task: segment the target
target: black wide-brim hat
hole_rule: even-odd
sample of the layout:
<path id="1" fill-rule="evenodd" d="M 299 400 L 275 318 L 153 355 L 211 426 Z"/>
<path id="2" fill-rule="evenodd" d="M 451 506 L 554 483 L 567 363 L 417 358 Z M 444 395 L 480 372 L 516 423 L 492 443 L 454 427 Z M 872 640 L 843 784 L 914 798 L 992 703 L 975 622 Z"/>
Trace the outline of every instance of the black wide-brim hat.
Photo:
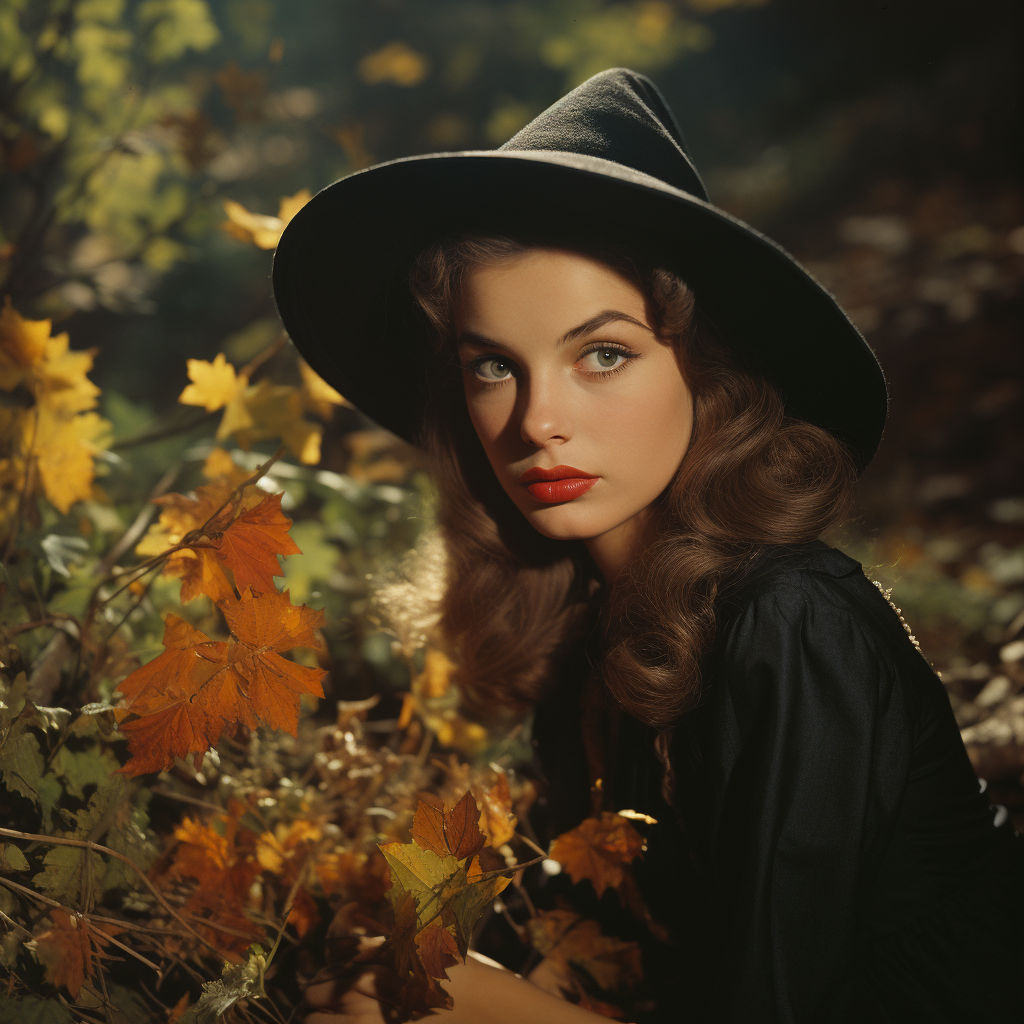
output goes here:
<path id="1" fill-rule="evenodd" d="M 594 76 L 547 109 L 497 150 L 442 153 L 392 160 L 353 174 L 321 190 L 287 225 L 274 255 L 273 284 L 279 312 L 291 339 L 312 368 L 373 421 L 416 444 L 423 418 L 431 341 L 429 324 L 409 293 L 406 276 L 415 254 L 439 236 L 459 233 L 557 239 L 559 232 L 608 237 L 681 276 L 693 290 L 699 307 L 729 345 L 752 362 L 779 387 L 789 414 L 825 428 L 848 446 L 862 470 L 878 448 L 887 412 L 887 384 L 873 352 L 833 298 L 786 251 L 753 228 L 710 204 L 670 109 L 650 79 L 627 69 L 612 69 Z"/>

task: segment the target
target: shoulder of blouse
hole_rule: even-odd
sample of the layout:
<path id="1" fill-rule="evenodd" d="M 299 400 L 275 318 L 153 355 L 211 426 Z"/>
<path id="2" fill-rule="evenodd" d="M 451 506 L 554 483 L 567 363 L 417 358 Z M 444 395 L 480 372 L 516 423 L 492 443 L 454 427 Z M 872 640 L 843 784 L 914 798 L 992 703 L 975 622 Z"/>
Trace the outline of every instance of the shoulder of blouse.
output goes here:
<path id="1" fill-rule="evenodd" d="M 781 657 L 800 649 L 821 665 L 846 663 L 848 669 L 871 664 L 891 670 L 912 667 L 931 672 L 890 601 L 864 574 L 859 562 L 819 541 L 765 549 L 746 571 L 724 588 L 717 601 L 716 639 L 712 660 L 722 667 L 740 668 L 750 658 Z"/>

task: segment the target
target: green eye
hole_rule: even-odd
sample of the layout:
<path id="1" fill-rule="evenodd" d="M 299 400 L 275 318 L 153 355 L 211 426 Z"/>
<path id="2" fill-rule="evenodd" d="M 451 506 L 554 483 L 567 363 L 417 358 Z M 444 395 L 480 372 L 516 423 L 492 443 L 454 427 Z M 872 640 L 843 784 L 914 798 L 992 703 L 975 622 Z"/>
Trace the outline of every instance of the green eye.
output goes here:
<path id="1" fill-rule="evenodd" d="M 505 379 L 511 374 L 511 363 L 495 358 L 489 358 L 475 364 L 473 368 L 478 378 L 484 381 L 493 382 Z"/>
<path id="2" fill-rule="evenodd" d="M 586 353 L 583 358 L 587 369 L 593 372 L 598 372 L 614 370 L 627 361 L 629 355 L 621 349 L 608 347 L 594 349 Z"/>

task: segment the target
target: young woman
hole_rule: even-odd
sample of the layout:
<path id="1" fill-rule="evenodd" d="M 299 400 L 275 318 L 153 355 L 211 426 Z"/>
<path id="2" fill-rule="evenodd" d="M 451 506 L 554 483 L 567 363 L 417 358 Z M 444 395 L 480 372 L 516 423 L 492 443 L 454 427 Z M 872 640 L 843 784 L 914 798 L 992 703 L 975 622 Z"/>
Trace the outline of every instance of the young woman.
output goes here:
<path id="1" fill-rule="evenodd" d="M 275 291 L 285 326 L 312 366 L 376 421 L 426 447 L 434 462 L 446 559 L 438 632 L 456 660 L 468 704 L 534 712 L 533 735 L 548 786 L 535 825 L 555 836 L 597 810 L 629 807 L 656 817 L 636 879 L 656 924 L 643 949 L 658 1021 L 1011 1021 L 1024 942 L 1024 856 L 1020 839 L 981 794 L 943 688 L 900 619 L 856 562 L 816 538 L 843 519 L 856 478 L 877 448 L 886 411 L 885 381 L 871 352 L 833 301 L 785 252 L 708 203 L 671 114 L 650 81 L 621 68 L 590 79 L 496 152 L 434 155 L 381 165 L 334 184 L 303 209 L 286 231 L 275 259 Z M 452 971 L 453 1022 L 579 1021 L 598 1018 L 511 974 L 473 960 Z M 332 1007 L 327 987 L 310 990 L 311 1022 L 382 1020 L 372 989 L 363 983 Z M 608 920 L 609 897 L 589 909 Z"/>

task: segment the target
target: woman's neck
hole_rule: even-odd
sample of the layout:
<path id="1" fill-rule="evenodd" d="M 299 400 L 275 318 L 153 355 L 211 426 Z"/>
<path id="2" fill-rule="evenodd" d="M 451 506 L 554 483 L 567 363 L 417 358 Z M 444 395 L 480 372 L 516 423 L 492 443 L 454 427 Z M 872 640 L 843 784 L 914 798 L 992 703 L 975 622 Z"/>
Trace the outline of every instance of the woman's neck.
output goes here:
<path id="1" fill-rule="evenodd" d="M 584 543 L 607 584 L 612 585 L 621 571 L 636 554 L 645 541 L 650 519 L 650 509 L 646 508 L 634 516 L 601 535 L 587 539 Z"/>

